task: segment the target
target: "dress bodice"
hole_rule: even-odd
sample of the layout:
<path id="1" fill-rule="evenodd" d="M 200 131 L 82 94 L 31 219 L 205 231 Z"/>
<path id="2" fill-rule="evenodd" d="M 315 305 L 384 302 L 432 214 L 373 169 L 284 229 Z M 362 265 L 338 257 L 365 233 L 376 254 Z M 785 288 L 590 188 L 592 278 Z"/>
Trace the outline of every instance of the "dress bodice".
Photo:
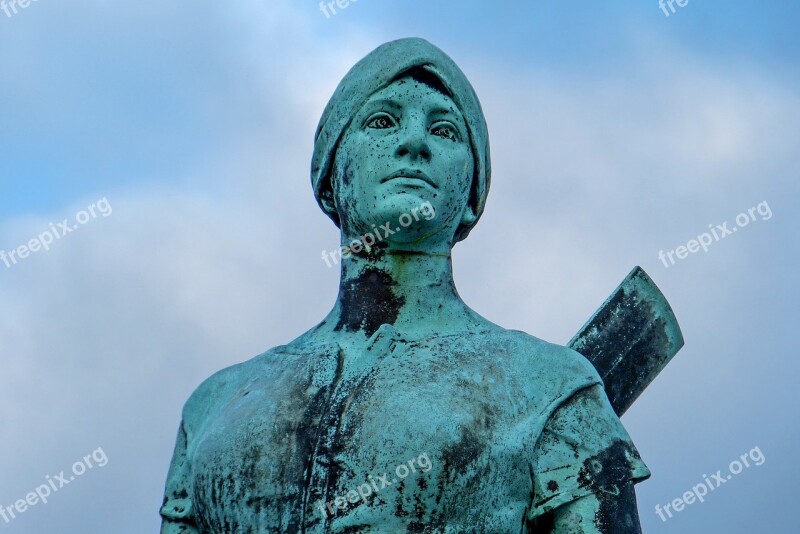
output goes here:
<path id="1" fill-rule="evenodd" d="M 178 443 L 167 491 L 167 509 L 171 494 L 202 532 L 520 532 L 535 494 L 534 451 L 543 427 L 555 409 L 574 393 L 600 381 L 590 364 L 574 352 L 515 331 L 442 336 L 408 343 L 387 323 L 373 335 L 364 351 L 347 353 L 337 343 L 319 343 L 304 337 L 219 373 L 198 388 L 184 409 L 184 451 Z"/>

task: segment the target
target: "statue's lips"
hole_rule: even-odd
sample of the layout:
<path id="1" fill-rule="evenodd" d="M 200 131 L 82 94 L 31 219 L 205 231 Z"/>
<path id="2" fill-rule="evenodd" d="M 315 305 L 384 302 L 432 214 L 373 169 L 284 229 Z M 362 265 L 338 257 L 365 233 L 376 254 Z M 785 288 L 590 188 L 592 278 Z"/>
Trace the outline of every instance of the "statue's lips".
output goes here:
<path id="1" fill-rule="evenodd" d="M 408 185 L 414 186 L 427 185 L 434 189 L 438 188 L 437 186 L 430 178 L 427 174 L 420 170 L 406 169 L 402 169 L 391 174 L 381 180 L 381 183 L 398 180 Z"/>

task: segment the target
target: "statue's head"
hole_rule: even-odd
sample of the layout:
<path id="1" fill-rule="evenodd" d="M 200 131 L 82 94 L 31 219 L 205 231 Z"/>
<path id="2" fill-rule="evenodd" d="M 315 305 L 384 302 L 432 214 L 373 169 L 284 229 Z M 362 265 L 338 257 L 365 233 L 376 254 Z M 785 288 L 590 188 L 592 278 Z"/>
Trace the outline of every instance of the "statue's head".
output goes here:
<path id="1" fill-rule="evenodd" d="M 448 247 L 467 236 L 483 211 L 490 181 L 490 159 L 487 127 L 479 101 L 468 80 L 455 63 L 438 48 L 421 39 L 411 38 L 385 43 L 357 63 L 342 80 L 328 104 L 317 128 L 312 166 L 312 184 L 319 205 L 348 238 L 358 238 L 381 227 L 397 231 L 385 238 L 388 242 L 405 245 L 420 245 L 425 249 Z"/>

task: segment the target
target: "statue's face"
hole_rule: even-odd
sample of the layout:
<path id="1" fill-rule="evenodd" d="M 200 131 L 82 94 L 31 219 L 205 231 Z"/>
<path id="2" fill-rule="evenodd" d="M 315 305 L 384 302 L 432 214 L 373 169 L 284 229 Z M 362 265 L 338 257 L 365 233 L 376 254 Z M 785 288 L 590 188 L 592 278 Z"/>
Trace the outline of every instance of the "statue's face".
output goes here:
<path id="1" fill-rule="evenodd" d="M 421 82 L 406 76 L 372 95 L 354 117 L 344 134 L 336 154 L 333 189 L 342 229 L 347 239 L 356 239 L 388 223 L 394 234 L 383 237 L 387 242 L 408 245 L 418 245 L 424 249 L 451 247 L 456 229 L 463 222 L 471 222 L 472 211 L 468 205 L 474 165 L 465 119 L 449 97 Z"/>

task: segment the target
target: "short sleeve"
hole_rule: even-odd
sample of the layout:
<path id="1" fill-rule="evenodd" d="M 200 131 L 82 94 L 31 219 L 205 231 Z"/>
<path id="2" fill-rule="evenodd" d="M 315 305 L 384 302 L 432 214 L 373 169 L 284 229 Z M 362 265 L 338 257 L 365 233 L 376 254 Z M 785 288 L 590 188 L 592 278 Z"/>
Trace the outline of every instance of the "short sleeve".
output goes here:
<path id="1" fill-rule="evenodd" d="M 534 485 L 534 495 L 527 518 L 532 519 L 589 494 L 603 492 L 619 493 L 621 486 L 630 483 L 637 483 L 648 478 L 650 471 L 641 459 L 627 432 L 611 406 L 601 384 L 595 384 L 578 391 L 556 408 L 548 420 L 534 450 L 532 465 Z"/>
<path id="2" fill-rule="evenodd" d="M 165 491 L 164 501 L 160 511 L 163 520 L 162 527 L 162 533 L 183 532 L 187 533 L 198 532 L 195 526 L 189 488 L 189 463 L 187 457 L 187 438 L 183 422 L 179 429 L 174 452 L 168 475 Z"/>

